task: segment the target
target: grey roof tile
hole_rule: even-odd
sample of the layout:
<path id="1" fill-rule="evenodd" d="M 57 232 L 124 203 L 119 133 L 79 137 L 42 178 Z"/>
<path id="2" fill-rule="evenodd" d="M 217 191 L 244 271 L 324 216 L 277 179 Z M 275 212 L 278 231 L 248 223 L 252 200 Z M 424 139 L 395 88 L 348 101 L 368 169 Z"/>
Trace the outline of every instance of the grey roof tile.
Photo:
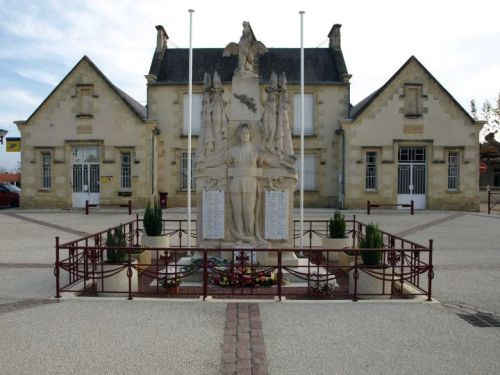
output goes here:
<path id="1" fill-rule="evenodd" d="M 332 52 L 329 48 L 305 48 L 304 53 L 304 81 L 309 84 L 330 82 L 334 83 L 341 82 L 341 74 L 346 70 L 341 51 Z M 267 82 L 272 71 L 278 73 L 285 72 L 288 82 L 297 84 L 300 80 L 300 48 L 269 48 L 267 53 L 260 56 L 256 66 L 261 82 Z M 202 84 L 205 71 L 211 74 L 216 70 L 220 75 L 222 81 L 227 83 L 231 81 L 233 73 L 237 66 L 237 56 L 222 57 L 223 48 L 201 48 L 193 50 L 193 83 Z M 157 83 L 183 84 L 188 82 L 189 56 L 189 49 L 167 49 L 163 55 L 157 78 Z"/>

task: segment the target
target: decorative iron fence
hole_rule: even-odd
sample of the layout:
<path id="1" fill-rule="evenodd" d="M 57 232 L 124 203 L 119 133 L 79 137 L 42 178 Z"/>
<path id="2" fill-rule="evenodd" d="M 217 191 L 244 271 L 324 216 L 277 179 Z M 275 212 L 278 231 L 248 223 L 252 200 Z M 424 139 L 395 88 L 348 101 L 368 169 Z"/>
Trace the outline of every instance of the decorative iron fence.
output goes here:
<path id="1" fill-rule="evenodd" d="M 492 192 L 488 186 L 488 198 L 487 202 L 488 210 L 488 214 L 491 214 L 491 211 L 500 211 L 500 193 L 496 192 Z"/>
<path id="2" fill-rule="evenodd" d="M 129 299 L 140 296 L 221 298 L 226 296 L 250 298 L 329 298 L 358 300 L 359 297 L 380 296 L 397 297 L 426 296 L 429 301 L 432 295 L 433 268 L 432 263 L 432 239 L 426 247 L 383 231 L 384 249 L 358 249 L 356 246 L 366 230 L 366 224 L 356 221 L 355 217 L 349 223 L 353 249 L 327 249 L 312 245 L 327 234 L 327 221 L 306 221 L 307 226 L 303 234 L 309 241 L 307 248 L 271 249 L 230 248 L 226 249 L 187 248 L 180 246 L 150 249 L 151 261 L 143 262 L 138 255 L 140 251 L 139 238 L 142 231 L 142 220 L 137 219 L 122 225 L 127 247 L 106 247 L 106 230 L 62 245 L 56 236 L 56 260 L 54 272 L 56 279 L 56 298 L 61 297 L 62 292 L 74 292 L 83 295 L 98 295 L 107 294 L 126 295 Z M 186 220 L 164 220 L 164 232 L 181 243 L 186 235 Z M 383 261 L 377 266 L 365 266 L 361 260 L 363 251 L 381 251 Z M 118 264 L 107 264 L 105 254 L 110 249 L 124 253 L 126 259 Z M 369 285 L 378 284 L 378 288 L 366 289 L 364 284 L 367 277 Z M 348 263 L 340 263 L 340 257 L 348 257 Z M 188 257 L 188 250 L 194 253 Z M 121 277 L 121 281 L 114 280 Z"/>

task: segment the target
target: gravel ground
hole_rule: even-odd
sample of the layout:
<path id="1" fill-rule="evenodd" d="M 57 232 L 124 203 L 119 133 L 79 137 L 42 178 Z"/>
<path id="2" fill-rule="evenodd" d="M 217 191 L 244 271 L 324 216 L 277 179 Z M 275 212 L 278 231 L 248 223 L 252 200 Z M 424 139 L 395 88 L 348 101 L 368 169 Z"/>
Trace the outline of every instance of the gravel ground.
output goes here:
<path id="1" fill-rule="evenodd" d="M 2 374 L 209 374 L 216 374 L 219 369 L 225 317 L 225 304 L 192 302 L 134 301 L 65 301 L 14 312 L 0 314 L 0 366 Z"/>
<path id="2" fill-rule="evenodd" d="M 336 303 L 332 304 L 296 303 L 261 304 L 260 309 L 270 374 L 457 374 L 498 374 L 500 370 L 500 333 L 498 329 L 473 327 L 453 313 L 438 304 L 390 303 Z"/>
<path id="3" fill-rule="evenodd" d="M 473 309 L 500 314 L 500 247 L 498 243 L 499 216 L 467 213 L 431 227 L 418 227 L 458 214 L 454 212 L 417 211 L 413 217 L 406 212 L 375 210 L 370 217 L 363 211 L 345 212 L 349 220 L 354 212 L 362 223 L 376 222 L 383 229 L 395 234 L 411 229 L 407 238 L 425 244 L 429 238 L 435 239 L 433 296 L 445 304 L 431 304 L 391 302 L 299 303 L 261 303 L 260 308 L 270 374 L 500 374 L 500 328 L 477 328 L 460 319 L 454 311 L 455 305 L 464 305 Z M 54 295 L 55 281 L 52 268 L 45 267 L 54 263 L 54 236 L 59 235 L 63 241 L 74 239 L 77 235 L 11 217 L 10 212 L 82 232 L 94 232 L 134 219 L 122 212 L 115 213 L 102 210 L 85 217 L 82 211 L 72 212 L 57 210 L 0 210 L 0 374 L 112 374 L 117 373 L 218 374 L 224 330 L 225 303 L 162 301 L 72 299 L 46 304 L 48 299 Z M 334 210 L 305 210 L 307 219 L 328 219 Z M 185 209 L 168 209 L 164 218 L 184 219 Z"/>
<path id="4" fill-rule="evenodd" d="M 55 296 L 56 292 L 55 279 L 52 268 L 41 268 L 37 269 L 21 268 L 4 268 L 0 267 L 0 303 L 3 303 L 2 299 L 6 299 L 14 297 L 15 299 L 34 298 L 51 298 Z"/>

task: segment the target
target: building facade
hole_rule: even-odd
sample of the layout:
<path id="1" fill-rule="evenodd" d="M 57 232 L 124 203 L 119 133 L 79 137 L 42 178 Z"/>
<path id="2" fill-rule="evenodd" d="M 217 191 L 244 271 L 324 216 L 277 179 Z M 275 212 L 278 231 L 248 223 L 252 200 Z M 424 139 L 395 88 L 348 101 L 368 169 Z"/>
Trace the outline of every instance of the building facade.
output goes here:
<path id="1" fill-rule="evenodd" d="M 375 203 L 395 204 L 414 200 L 418 208 L 479 210 L 478 166 L 479 162 L 479 131 L 482 123 L 474 121 L 470 116 L 415 57 L 411 57 L 386 84 L 356 106 L 350 104 L 350 76 L 341 49 L 340 25 L 334 25 L 329 32 L 329 48 L 305 49 L 305 103 L 304 117 L 305 147 L 304 170 L 305 205 L 309 207 L 361 208 L 370 200 Z M 188 70 L 188 50 L 167 48 L 168 36 L 162 26 L 157 26 L 157 42 L 147 80 L 147 107 L 142 106 L 111 83 L 87 57 L 83 58 L 53 91 L 28 120 L 16 122 L 22 135 L 22 143 L 23 207 L 80 207 L 85 200 L 103 203 L 120 203 L 131 198 L 135 207 L 142 205 L 153 195 L 168 193 L 169 206 L 184 206 L 187 200 Z M 271 72 L 285 73 L 288 82 L 289 114 L 296 157 L 300 149 L 300 50 L 296 48 L 270 48 L 253 63 L 259 78 L 260 102 L 255 104 L 261 116 Z M 238 63 L 236 56 L 223 57 L 224 47 L 193 50 L 193 157 L 196 151 L 197 136 L 201 125 L 201 113 L 205 73 L 220 75 L 224 104 L 230 106 L 233 98 L 231 78 Z"/>

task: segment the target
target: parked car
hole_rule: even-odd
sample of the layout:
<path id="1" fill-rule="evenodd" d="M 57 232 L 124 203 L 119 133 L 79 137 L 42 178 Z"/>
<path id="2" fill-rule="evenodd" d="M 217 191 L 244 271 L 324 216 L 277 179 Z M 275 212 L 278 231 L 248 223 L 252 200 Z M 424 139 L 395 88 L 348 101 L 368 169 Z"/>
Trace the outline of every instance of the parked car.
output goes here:
<path id="1" fill-rule="evenodd" d="M 0 206 L 18 207 L 20 200 L 21 189 L 14 185 L 8 184 L 0 184 Z"/>

